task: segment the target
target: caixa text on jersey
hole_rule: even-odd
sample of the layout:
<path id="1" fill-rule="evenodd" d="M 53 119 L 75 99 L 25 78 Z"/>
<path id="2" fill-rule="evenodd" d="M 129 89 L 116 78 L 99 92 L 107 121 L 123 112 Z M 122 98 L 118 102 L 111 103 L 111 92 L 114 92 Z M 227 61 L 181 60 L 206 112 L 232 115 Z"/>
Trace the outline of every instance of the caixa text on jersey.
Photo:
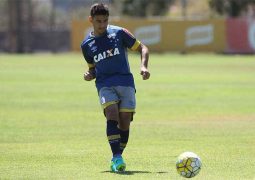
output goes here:
<path id="1" fill-rule="evenodd" d="M 104 59 L 117 55 L 121 54 L 120 53 L 118 48 L 113 48 L 115 49 L 110 49 L 102 52 L 94 56 L 94 62 L 96 63 Z"/>

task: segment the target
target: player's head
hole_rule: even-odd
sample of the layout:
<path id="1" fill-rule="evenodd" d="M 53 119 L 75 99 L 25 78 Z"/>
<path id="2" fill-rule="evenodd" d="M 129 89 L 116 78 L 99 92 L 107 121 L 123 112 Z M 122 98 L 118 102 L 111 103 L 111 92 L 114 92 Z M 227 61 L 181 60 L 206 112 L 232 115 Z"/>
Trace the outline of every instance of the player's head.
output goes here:
<path id="1" fill-rule="evenodd" d="M 91 17 L 95 17 L 97 15 L 103 15 L 108 17 L 109 15 L 109 10 L 107 6 L 108 5 L 106 5 L 102 3 L 96 3 L 91 6 L 90 15 Z"/>
<path id="2" fill-rule="evenodd" d="M 105 4 L 101 3 L 95 3 L 97 4 L 93 4 L 91 7 L 90 13 L 89 20 L 93 25 L 95 35 L 100 35 L 104 33 L 105 32 L 108 25 L 109 11 L 108 7 Z"/>

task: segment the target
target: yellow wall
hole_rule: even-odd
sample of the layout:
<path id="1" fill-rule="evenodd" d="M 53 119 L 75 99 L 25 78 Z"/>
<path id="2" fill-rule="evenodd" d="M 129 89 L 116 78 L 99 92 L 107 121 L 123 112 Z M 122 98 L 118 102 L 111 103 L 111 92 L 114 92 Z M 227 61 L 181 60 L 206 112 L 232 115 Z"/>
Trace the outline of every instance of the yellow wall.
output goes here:
<path id="1" fill-rule="evenodd" d="M 225 27 L 225 20 L 223 19 L 212 20 L 194 21 L 181 21 L 159 20 L 132 19 L 131 19 L 124 19 L 120 20 L 113 20 L 109 23 L 111 24 L 127 28 L 131 32 L 140 40 L 149 47 L 150 51 L 155 51 L 159 52 L 166 51 L 179 51 L 183 52 L 200 51 L 204 51 L 223 52 L 226 46 Z M 72 50 L 76 51 L 80 51 L 80 45 L 82 41 L 85 37 L 86 32 L 91 28 L 91 23 L 84 21 L 73 21 L 72 26 Z"/>

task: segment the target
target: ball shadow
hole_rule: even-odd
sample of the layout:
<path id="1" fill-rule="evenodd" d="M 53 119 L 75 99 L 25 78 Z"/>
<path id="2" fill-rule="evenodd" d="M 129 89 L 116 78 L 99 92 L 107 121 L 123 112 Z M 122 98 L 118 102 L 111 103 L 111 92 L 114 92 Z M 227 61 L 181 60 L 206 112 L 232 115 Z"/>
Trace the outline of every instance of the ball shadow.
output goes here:
<path id="1" fill-rule="evenodd" d="M 162 172 L 164 171 L 160 172 L 156 172 L 144 171 L 131 171 L 119 172 L 105 171 L 100 172 L 103 173 L 112 173 L 122 175 L 127 175 L 142 174 L 146 174 L 153 173 L 160 174 L 169 173 L 167 172 Z"/>

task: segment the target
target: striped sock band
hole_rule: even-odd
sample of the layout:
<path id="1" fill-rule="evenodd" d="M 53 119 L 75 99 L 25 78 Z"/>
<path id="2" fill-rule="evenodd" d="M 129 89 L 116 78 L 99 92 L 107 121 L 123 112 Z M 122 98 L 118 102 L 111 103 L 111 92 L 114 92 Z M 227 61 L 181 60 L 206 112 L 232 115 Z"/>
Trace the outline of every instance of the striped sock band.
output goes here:
<path id="1" fill-rule="evenodd" d="M 106 132 L 108 140 L 109 143 L 112 151 L 113 156 L 115 156 L 119 154 L 121 154 L 120 149 L 120 132 L 117 126 L 118 124 L 118 122 L 113 120 L 108 120 L 107 123 L 107 127 Z"/>

